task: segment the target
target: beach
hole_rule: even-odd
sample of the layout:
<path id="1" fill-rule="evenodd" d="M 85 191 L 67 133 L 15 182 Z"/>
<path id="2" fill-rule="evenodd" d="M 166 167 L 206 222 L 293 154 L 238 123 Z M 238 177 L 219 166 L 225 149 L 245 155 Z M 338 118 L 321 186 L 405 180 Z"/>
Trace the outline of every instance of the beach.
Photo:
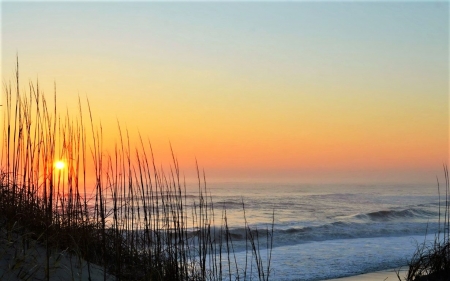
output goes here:
<path id="1" fill-rule="evenodd" d="M 331 279 L 326 280 L 328 281 L 391 281 L 395 280 L 398 281 L 398 276 L 397 278 L 396 271 L 399 269 L 388 269 L 390 270 L 385 270 L 368 273 L 364 274 L 347 277 Z M 400 269 L 400 277 L 403 278 L 406 273 L 407 268 L 405 267 L 404 267 Z"/>
<path id="2" fill-rule="evenodd" d="M 41 1 L 3 1 L 2 6 L 2 92 L 0 106 L 0 280 L 196 280 L 351 281 L 398 280 L 394 270 L 410 265 L 412 280 L 441 275 L 450 262 L 450 229 L 449 128 L 448 1 L 317 1 L 268 1 L 153 1 Z"/>
<path id="3" fill-rule="evenodd" d="M 405 266 L 413 256 L 418 244 L 433 240 L 434 235 L 425 233 L 435 233 L 438 225 L 438 200 L 433 187 L 412 184 L 402 185 L 361 185 L 343 184 L 319 185 L 263 183 L 211 183 L 209 187 L 216 212 L 208 231 L 211 235 L 211 246 L 224 248 L 228 245 L 220 244 L 221 231 L 220 216 L 227 216 L 227 234 L 231 260 L 235 260 L 235 266 L 229 267 L 226 258 L 218 259 L 213 252 L 207 251 L 205 268 L 215 268 L 222 262 L 220 275 L 247 276 L 257 276 L 252 256 L 256 251 L 264 273 L 270 274 L 270 280 L 303 280 L 308 281 L 327 280 L 362 281 L 385 280 L 398 280 L 393 269 Z M 0 277 L 6 277 L 10 274 L 15 275 L 27 268 L 32 269 L 27 274 L 44 275 L 46 250 L 38 243 L 25 247 L 20 236 L 13 240 L 5 233 L 0 254 L 1 262 Z M 68 274 L 76 276 L 87 276 L 87 263 L 63 250 L 51 252 L 51 275 L 56 277 Z M 183 207 L 190 211 L 200 200 L 198 190 L 189 188 L 185 191 Z M 193 248 L 198 238 L 198 229 L 205 231 L 204 227 L 192 226 L 188 219 L 185 236 Z M 259 241 L 254 251 L 250 251 L 249 235 L 257 235 Z M 103 268 L 91 266 L 91 275 L 103 276 Z M 106 195 L 105 208 L 110 210 L 115 201 Z M 124 233 L 138 235 L 143 232 L 138 226 L 134 229 Z M 189 258 L 194 260 L 199 258 L 194 250 Z M 165 240 L 159 244 L 163 247 L 172 240 Z M 10 233 L 23 234 L 19 229 Z M 154 253 L 156 246 L 148 244 Z M 100 253 L 102 248 L 97 248 L 96 252 Z M 245 226 L 253 229 L 250 233 Z"/>
<path id="4" fill-rule="evenodd" d="M 31 247 L 27 248 L 20 244 L 20 237 L 13 239 L 4 237 L 0 237 L 0 280 L 46 280 L 46 270 L 47 266 L 46 255 L 46 250 L 44 246 L 37 243 L 31 243 Z M 105 280 L 104 276 L 108 281 L 117 280 L 109 274 L 104 274 L 104 267 L 90 263 L 89 265 L 85 260 L 64 250 L 53 250 L 48 264 L 50 280 L 54 281 L 75 280 Z"/>

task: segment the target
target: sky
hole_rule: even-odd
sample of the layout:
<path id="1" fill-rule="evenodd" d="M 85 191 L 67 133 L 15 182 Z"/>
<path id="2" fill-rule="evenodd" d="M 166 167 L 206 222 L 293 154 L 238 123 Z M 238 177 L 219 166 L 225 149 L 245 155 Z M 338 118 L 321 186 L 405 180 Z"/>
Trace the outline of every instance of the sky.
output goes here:
<path id="1" fill-rule="evenodd" d="M 38 81 L 45 93 L 51 96 L 56 82 L 59 108 L 75 110 L 79 96 L 89 100 L 96 124 L 102 123 L 105 151 L 111 151 L 118 140 L 117 122 L 129 130 L 132 144 L 137 143 L 138 132 L 152 143 L 157 162 L 169 165 L 171 145 L 186 176 L 195 176 L 195 160 L 205 170 L 207 181 L 383 182 L 435 182 L 449 156 L 449 6 L 448 2 L 240 2 L 140 2 L 2 2 L 2 83 L 14 78 L 16 53 L 19 57 L 21 82 Z"/>

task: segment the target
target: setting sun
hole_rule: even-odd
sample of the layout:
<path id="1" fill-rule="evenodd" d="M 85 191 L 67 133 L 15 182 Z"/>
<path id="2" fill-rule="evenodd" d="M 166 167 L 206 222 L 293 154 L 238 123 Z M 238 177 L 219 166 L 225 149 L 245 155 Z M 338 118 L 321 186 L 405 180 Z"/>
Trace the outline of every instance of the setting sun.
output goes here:
<path id="1" fill-rule="evenodd" d="M 56 161 L 54 165 L 56 169 L 60 170 L 64 168 L 65 167 L 65 163 L 62 161 Z"/>

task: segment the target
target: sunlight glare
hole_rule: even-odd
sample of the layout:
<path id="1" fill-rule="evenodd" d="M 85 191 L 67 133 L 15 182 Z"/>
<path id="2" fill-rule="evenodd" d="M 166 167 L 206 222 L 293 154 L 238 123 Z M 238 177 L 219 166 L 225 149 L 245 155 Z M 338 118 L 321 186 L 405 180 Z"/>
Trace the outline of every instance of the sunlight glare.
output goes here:
<path id="1" fill-rule="evenodd" d="M 54 165 L 56 169 L 60 170 L 64 168 L 65 167 L 65 163 L 62 161 L 56 161 Z"/>

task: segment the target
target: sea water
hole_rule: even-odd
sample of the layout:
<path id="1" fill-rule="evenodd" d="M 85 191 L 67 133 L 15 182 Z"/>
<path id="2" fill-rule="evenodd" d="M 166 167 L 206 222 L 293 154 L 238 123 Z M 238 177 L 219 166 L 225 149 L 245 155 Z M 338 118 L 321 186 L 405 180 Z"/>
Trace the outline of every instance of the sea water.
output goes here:
<path id="1" fill-rule="evenodd" d="M 273 246 L 271 254 L 270 275 L 272 280 L 322 280 L 359 274 L 404 266 L 412 257 L 418 245 L 425 241 L 432 242 L 439 227 L 439 204 L 444 204 L 439 200 L 437 184 L 373 184 L 369 185 L 343 184 L 330 184 L 326 185 L 312 184 L 240 183 L 209 183 L 209 189 L 217 218 L 223 215 L 225 210 L 236 253 L 237 262 L 242 265 L 245 261 L 245 232 L 243 214 L 243 205 L 248 224 L 254 229 L 271 231 L 273 224 Z M 266 235 L 260 234 L 262 262 L 266 262 L 269 253 L 265 247 Z M 196 189 L 188 189 L 187 195 L 195 199 Z"/>
<path id="2" fill-rule="evenodd" d="M 276 183 L 207 183 L 207 199 L 212 201 L 216 226 L 212 226 L 213 231 L 221 226 L 226 215 L 235 256 L 231 257 L 241 268 L 252 253 L 247 242 L 246 222 L 253 230 L 258 230 L 260 253 L 265 269 L 270 255 L 270 280 L 302 280 L 306 281 L 323 280 L 366 273 L 380 270 L 396 268 L 406 265 L 412 257 L 418 246 L 425 242 L 432 243 L 439 229 L 439 209 L 444 212 L 445 190 L 439 191 L 444 194 L 439 198 L 437 184 L 314 184 Z M 188 185 L 182 197 L 186 199 L 184 207 L 187 211 L 199 202 L 199 191 L 195 184 Z M 273 240 L 267 241 L 267 232 L 272 233 L 273 228 Z M 268 251 L 267 244 L 272 241 L 272 251 Z"/>

